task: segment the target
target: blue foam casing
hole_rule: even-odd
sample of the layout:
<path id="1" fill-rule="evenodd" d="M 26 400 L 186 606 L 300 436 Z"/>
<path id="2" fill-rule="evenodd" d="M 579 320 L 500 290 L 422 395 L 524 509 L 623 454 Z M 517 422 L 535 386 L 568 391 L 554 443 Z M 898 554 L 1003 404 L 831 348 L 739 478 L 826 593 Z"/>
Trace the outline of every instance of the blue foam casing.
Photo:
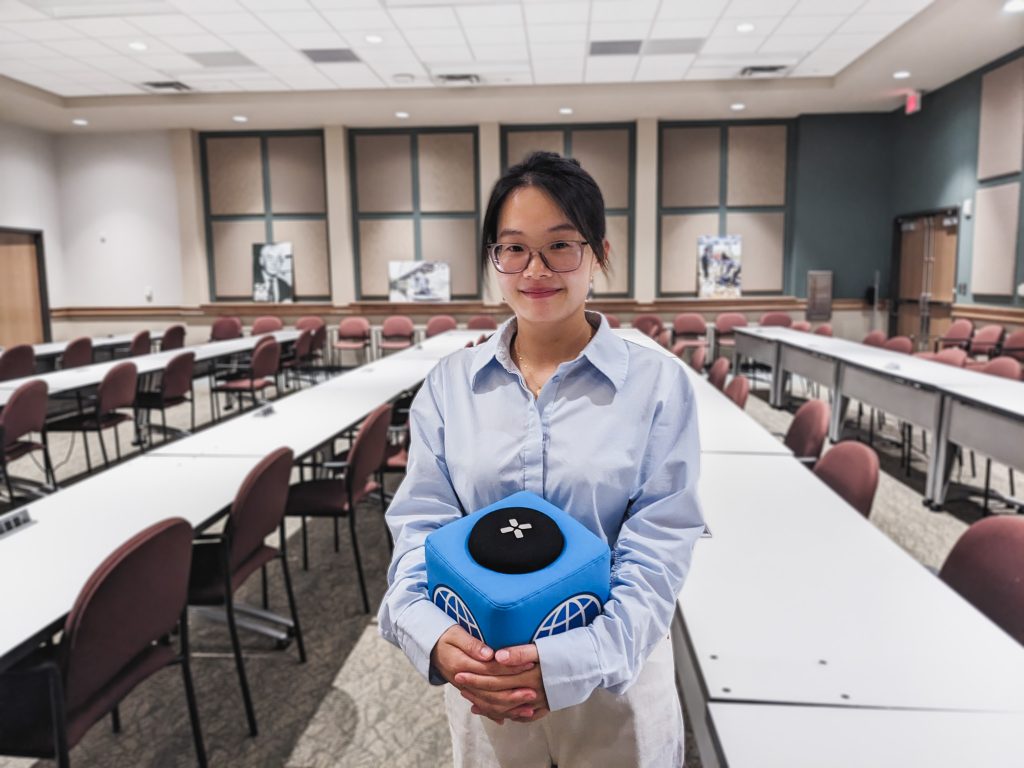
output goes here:
<path id="1" fill-rule="evenodd" d="M 429 595 L 431 600 L 473 635 L 495 649 L 533 642 L 537 638 L 589 624 L 600 612 L 609 595 L 611 554 L 608 545 L 575 519 L 537 495 L 529 492 L 519 492 L 438 529 L 426 538 L 425 553 Z M 546 567 L 526 574 L 504 574 L 488 569 L 475 561 L 468 548 L 469 534 L 478 520 L 489 513 L 507 507 L 525 507 L 537 510 L 554 520 L 564 537 L 565 545 L 558 557 Z"/>

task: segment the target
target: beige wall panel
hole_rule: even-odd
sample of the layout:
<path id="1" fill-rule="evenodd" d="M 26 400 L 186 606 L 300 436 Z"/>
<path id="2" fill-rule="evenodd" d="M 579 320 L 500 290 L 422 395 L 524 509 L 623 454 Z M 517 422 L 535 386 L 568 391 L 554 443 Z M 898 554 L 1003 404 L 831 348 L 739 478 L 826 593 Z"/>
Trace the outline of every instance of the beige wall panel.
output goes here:
<path id="1" fill-rule="evenodd" d="M 266 242 L 264 221 L 218 221 L 212 223 L 212 231 L 215 278 L 215 289 L 217 296 L 252 296 L 252 244 Z"/>
<path id="2" fill-rule="evenodd" d="M 322 139 L 318 136 L 284 136 L 267 138 L 269 159 L 272 208 L 273 213 L 326 213 L 325 199 L 324 156 Z"/>
<path id="3" fill-rule="evenodd" d="M 564 140 L 562 131 L 513 131 L 506 134 L 506 166 L 512 166 L 524 160 L 526 156 L 535 151 L 550 151 L 562 154 L 564 150 Z"/>
<path id="4" fill-rule="evenodd" d="M 697 278 L 697 241 L 701 236 L 718 234 L 718 213 L 701 213 L 685 215 L 663 215 L 661 235 L 661 280 L 660 291 L 664 293 L 696 293 L 698 289 Z"/>
<path id="5" fill-rule="evenodd" d="M 973 236 L 971 290 L 973 294 L 1011 296 L 1014 290 L 1016 244 L 1019 228 L 1020 183 L 1012 183 L 978 189 L 976 195 L 976 209 Z"/>
<path id="6" fill-rule="evenodd" d="M 728 129 L 728 169 L 727 178 L 729 206 L 785 205 L 786 159 L 786 126 L 780 125 L 766 126 L 733 126 Z"/>
<path id="7" fill-rule="evenodd" d="M 1021 171 L 1024 158 L 1024 56 L 982 76 L 982 85 L 978 163 L 978 178 L 982 179 Z"/>
<path id="8" fill-rule="evenodd" d="M 32 236 L 10 233 L 0 233 L 0 345 L 9 347 L 17 344 L 30 343 L 39 343 L 43 341 L 43 322 L 40 298 L 36 246 Z"/>
<path id="9" fill-rule="evenodd" d="M 624 129 L 609 129 L 607 130 L 578 130 L 572 132 L 572 153 L 586 171 L 594 178 L 601 190 L 607 208 L 629 208 L 629 186 L 631 159 L 629 149 L 629 132 Z"/>
<path id="10" fill-rule="evenodd" d="M 293 246 L 294 263 L 295 295 L 300 298 L 310 296 L 329 296 L 331 292 L 329 266 L 328 234 L 326 221 L 276 220 L 273 225 L 274 240 L 280 242 L 291 242 Z"/>
<path id="11" fill-rule="evenodd" d="M 453 133 L 449 134 L 421 134 L 418 138 L 420 209 L 425 212 L 471 212 L 475 210 L 474 157 L 474 136 L 468 133 Z"/>
<path id="12" fill-rule="evenodd" d="M 662 140 L 661 173 L 661 206 L 666 207 L 703 207 L 718 206 L 720 201 L 720 166 L 721 146 L 720 129 L 716 127 L 672 128 L 664 131 Z"/>
<path id="13" fill-rule="evenodd" d="M 424 261 L 440 261 L 449 263 L 451 282 L 451 291 L 453 295 L 476 295 L 478 290 L 477 279 L 479 258 L 478 235 L 475 219 L 422 219 L 420 223 L 421 241 L 421 252 Z"/>
<path id="14" fill-rule="evenodd" d="M 355 163 L 358 208 L 359 212 L 410 212 L 412 208 L 411 136 L 407 135 L 360 135 L 355 138 Z"/>
<path id="15" fill-rule="evenodd" d="M 594 290 L 597 295 L 612 293 L 627 293 L 629 286 L 629 273 L 630 269 L 629 256 L 629 216 L 608 216 L 606 220 L 606 236 L 610 245 L 608 272 L 603 274 L 599 269 L 594 274 Z"/>
<path id="16" fill-rule="evenodd" d="M 211 138 L 206 141 L 207 176 L 209 188 L 210 213 L 214 215 L 229 214 L 255 214 L 264 212 L 262 165 L 259 137 L 241 137 L 237 138 Z"/>
<path id="17" fill-rule="evenodd" d="M 783 213 L 728 213 L 726 221 L 726 234 L 737 234 L 742 236 L 742 271 L 741 284 L 743 292 L 758 291 L 781 291 L 783 284 L 783 259 L 785 218 Z"/>
<path id="18" fill-rule="evenodd" d="M 362 295 L 388 296 L 388 262 L 395 260 L 414 260 L 415 250 L 413 220 L 365 220 L 359 222 L 359 258 L 360 272 L 359 277 Z"/>

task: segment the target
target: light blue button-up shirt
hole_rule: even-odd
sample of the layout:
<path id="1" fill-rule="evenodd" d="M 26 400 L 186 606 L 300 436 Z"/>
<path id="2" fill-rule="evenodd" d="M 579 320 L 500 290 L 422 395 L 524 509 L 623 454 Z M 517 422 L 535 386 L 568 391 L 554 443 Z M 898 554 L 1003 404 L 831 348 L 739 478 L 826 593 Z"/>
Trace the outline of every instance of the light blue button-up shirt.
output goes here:
<path id="1" fill-rule="evenodd" d="M 430 669 L 430 654 L 439 637 L 454 621 L 428 599 L 424 539 L 435 529 L 519 491 L 532 491 L 573 516 L 612 547 L 611 595 L 602 612 L 589 626 L 536 640 L 545 690 L 552 711 L 581 703 L 598 687 L 620 694 L 633 683 L 652 648 L 665 638 L 703 521 L 698 499 L 699 443 L 694 395 L 682 368 L 671 358 L 617 337 L 598 313 L 587 313 L 597 332 L 577 358 L 560 365 L 535 399 L 510 356 L 509 347 L 517 326 L 513 317 L 484 344 L 449 355 L 433 369 L 413 402 L 410 418 L 411 440 L 407 473 L 386 515 L 396 543 L 388 576 L 390 585 L 378 614 L 382 637 L 399 646 L 422 674 L 438 684 L 443 681 Z"/>

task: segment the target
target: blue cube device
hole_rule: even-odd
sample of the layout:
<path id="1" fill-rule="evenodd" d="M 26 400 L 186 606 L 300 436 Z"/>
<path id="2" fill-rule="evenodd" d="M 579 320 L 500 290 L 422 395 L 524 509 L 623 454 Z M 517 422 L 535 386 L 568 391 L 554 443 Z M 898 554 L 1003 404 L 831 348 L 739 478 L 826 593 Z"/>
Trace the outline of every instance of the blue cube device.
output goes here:
<path id="1" fill-rule="evenodd" d="M 495 649 L 526 643 L 586 625 L 599 615 L 609 595 L 611 553 L 606 543 L 569 515 L 531 492 L 519 492 L 432 532 L 425 541 L 428 592 L 432 601 L 475 637 Z"/>

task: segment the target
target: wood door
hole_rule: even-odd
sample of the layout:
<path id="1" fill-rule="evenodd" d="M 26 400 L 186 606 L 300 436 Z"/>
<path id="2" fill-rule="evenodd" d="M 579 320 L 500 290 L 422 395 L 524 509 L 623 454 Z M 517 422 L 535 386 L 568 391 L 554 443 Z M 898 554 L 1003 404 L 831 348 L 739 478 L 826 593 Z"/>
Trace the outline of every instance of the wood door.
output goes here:
<path id="1" fill-rule="evenodd" d="M 958 236 L 958 219 L 955 210 L 900 220 L 899 284 L 896 291 L 895 332 L 913 338 L 917 349 L 930 349 L 934 340 L 943 334 L 951 322 L 951 312 L 956 290 L 956 263 Z"/>
<path id="2" fill-rule="evenodd" d="M 899 282 L 897 290 L 895 333 L 915 338 L 919 334 L 920 324 L 920 300 L 925 288 L 927 245 L 928 232 L 925 218 L 901 222 L 901 228 L 899 262 Z"/>
<path id="3" fill-rule="evenodd" d="M 35 235 L 28 234 L 0 232 L 0 345 L 5 347 L 20 343 L 39 343 L 45 340 Z"/>

